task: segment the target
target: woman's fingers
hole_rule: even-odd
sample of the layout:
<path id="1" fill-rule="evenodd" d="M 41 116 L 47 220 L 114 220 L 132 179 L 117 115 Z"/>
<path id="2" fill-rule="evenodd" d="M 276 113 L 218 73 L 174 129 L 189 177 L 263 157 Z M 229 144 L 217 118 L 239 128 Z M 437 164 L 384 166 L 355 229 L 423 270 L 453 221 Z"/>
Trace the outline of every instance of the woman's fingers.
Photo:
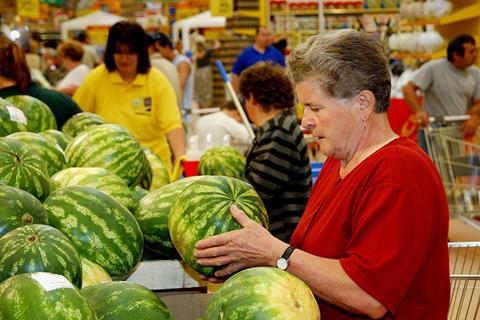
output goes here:
<path id="1" fill-rule="evenodd" d="M 196 260 L 199 265 L 204 266 L 217 266 L 217 267 L 221 266 L 226 265 L 233 262 L 238 259 L 234 257 L 226 255 L 217 257 L 209 258 L 204 258 L 198 259 Z"/>
<path id="2" fill-rule="evenodd" d="M 207 281 L 213 283 L 219 284 L 224 282 L 226 280 L 214 277 L 209 277 L 202 274 L 200 274 L 200 278 L 205 281 Z"/>
<path id="3" fill-rule="evenodd" d="M 212 247 L 216 247 L 223 246 L 229 243 L 230 235 L 229 231 L 228 233 L 221 234 L 209 237 L 209 238 L 202 240 L 198 241 L 195 246 L 196 250 L 203 249 Z"/>
<path id="4" fill-rule="evenodd" d="M 227 245 L 223 246 L 211 247 L 208 248 L 200 249 L 195 249 L 194 252 L 194 257 L 198 259 L 203 258 L 209 258 L 221 256 L 228 254 L 230 250 L 229 250 Z"/>
<path id="5" fill-rule="evenodd" d="M 247 214 L 242 211 L 234 204 L 230 206 L 230 209 L 231 213 L 234 218 L 242 227 L 246 227 L 249 224 L 253 222 L 247 215 Z"/>
<path id="6" fill-rule="evenodd" d="M 215 273 L 215 276 L 219 278 L 223 278 L 231 275 L 237 272 L 246 268 L 248 266 L 242 262 L 235 262 L 230 264 L 224 268 L 220 270 Z"/>

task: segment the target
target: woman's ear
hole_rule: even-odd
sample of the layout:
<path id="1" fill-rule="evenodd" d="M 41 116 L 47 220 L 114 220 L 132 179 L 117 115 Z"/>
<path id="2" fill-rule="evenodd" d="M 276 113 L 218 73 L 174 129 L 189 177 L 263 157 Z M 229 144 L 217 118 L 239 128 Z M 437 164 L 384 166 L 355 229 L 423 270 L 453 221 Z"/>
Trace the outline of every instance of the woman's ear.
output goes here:
<path id="1" fill-rule="evenodd" d="M 357 101 L 359 105 L 361 113 L 362 113 L 362 118 L 367 119 L 370 115 L 375 110 L 376 100 L 374 94 L 369 90 L 362 90 L 357 96 Z"/>

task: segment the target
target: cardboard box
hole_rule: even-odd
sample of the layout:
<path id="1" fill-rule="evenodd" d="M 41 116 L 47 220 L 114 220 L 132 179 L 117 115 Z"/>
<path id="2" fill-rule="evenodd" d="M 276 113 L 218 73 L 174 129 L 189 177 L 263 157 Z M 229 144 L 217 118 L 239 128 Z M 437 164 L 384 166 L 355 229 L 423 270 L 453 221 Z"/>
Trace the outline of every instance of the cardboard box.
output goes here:
<path id="1" fill-rule="evenodd" d="M 188 292 L 155 292 L 166 304 L 169 308 L 172 314 L 173 319 L 178 320 L 195 320 L 200 319 L 204 315 L 208 305 L 209 300 L 214 295 L 210 293 Z"/>

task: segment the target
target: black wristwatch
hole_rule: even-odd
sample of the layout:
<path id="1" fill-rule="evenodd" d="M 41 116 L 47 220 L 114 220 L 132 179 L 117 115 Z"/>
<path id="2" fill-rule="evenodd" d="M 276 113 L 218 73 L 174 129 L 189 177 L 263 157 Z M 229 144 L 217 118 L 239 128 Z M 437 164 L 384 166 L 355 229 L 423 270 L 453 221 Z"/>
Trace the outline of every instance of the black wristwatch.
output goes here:
<path id="1" fill-rule="evenodd" d="M 277 260 L 276 264 L 277 268 L 281 269 L 282 270 L 286 270 L 288 267 L 288 262 L 291 255 L 295 249 L 294 247 L 290 246 L 284 251 L 284 252 L 281 257 Z"/>

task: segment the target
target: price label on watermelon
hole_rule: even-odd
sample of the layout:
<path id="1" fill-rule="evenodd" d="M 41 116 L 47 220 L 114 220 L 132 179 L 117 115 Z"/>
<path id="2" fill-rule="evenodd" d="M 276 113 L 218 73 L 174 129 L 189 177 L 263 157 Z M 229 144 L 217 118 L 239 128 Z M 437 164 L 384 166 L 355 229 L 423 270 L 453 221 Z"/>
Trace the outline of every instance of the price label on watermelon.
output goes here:
<path id="1" fill-rule="evenodd" d="M 22 110 L 12 106 L 7 106 L 7 109 L 10 115 L 10 119 L 13 121 L 21 123 L 26 125 L 27 124 L 27 120 Z"/>
<path id="2" fill-rule="evenodd" d="M 47 292 L 50 291 L 62 288 L 74 288 L 74 286 L 64 277 L 60 275 L 47 273 L 33 273 L 32 272 L 31 277 L 39 283 Z"/>

